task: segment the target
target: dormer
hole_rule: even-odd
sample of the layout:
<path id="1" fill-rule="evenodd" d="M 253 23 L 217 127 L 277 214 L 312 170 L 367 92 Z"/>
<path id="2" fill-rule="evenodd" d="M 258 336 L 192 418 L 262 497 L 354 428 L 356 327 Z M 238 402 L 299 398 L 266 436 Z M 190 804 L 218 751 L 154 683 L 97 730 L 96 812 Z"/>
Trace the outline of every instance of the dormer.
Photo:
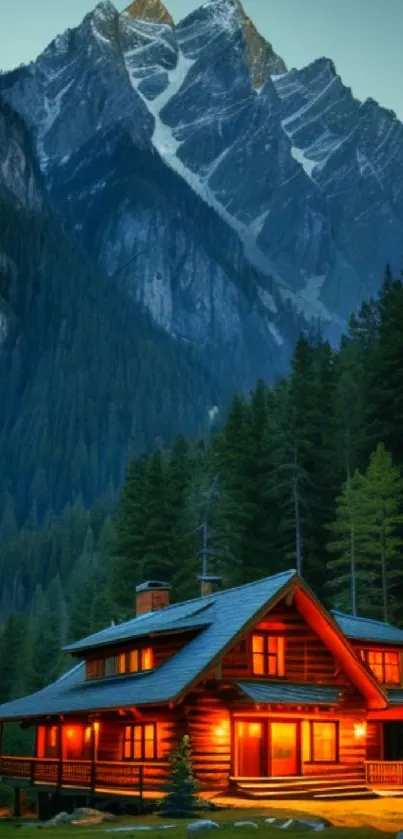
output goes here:
<path id="1" fill-rule="evenodd" d="M 169 604 L 170 590 L 169 584 L 151 580 L 136 586 L 136 617 L 124 623 L 113 625 L 66 647 L 65 651 L 85 661 L 85 678 L 89 681 L 102 680 L 110 678 L 145 675 L 158 667 L 175 654 L 211 623 L 211 602 L 197 603 Z"/>

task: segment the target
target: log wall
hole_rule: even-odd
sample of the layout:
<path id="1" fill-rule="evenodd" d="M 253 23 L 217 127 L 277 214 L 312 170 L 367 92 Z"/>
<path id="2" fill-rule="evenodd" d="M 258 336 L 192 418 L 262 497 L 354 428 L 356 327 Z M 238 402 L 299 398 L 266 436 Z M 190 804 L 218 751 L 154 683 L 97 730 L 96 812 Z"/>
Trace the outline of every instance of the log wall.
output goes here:
<path id="1" fill-rule="evenodd" d="M 254 631 L 272 632 L 285 638 L 285 680 L 298 683 L 304 682 L 340 686 L 350 698 L 357 697 L 358 707 L 363 701 L 331 653 L 322 641 L 305 622 L 294 605 L 287 606 L 285 601 L 281 601 L 259 624 Z M 222 678 L 248 678 L 253 676 L 252 667 L 252 631 L 240 641 L 222 658 Z"/>
<path id="2" fill-rule="evenodd" d="M 201 692 L 190 697 L 185 708 L 186 729 L 189 734 L 192 751 L 194 771 L 201 788 L 216 789 L 225 789 L 228 785 L 231 763 L 231 736 L 230 713 L 223 701 L 215 693 Z"/>

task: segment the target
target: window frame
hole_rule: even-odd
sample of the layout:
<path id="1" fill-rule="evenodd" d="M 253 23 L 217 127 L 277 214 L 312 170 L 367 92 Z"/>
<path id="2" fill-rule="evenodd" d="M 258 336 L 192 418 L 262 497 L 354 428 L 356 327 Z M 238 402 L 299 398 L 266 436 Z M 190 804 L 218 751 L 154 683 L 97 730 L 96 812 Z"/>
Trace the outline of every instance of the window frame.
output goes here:
<path id="1" fill-rule="evenodd" d="M 377 679 L 380 684 L 388 685 L 401 686 L 402 682 L 402 676 L 401 655 L 399 650 L 390 649 L 386 649 L 378 647 L 363 647 L 359 649 L 361 658 L 369 669 L 372 675 Z M 396 681 L 386 680 L 386 673 L 387 667 L 396 667 L 396 664 L 386 664 L 386 657 L 391 654 L 396 657 L 397 666 L 398 672 Z M 372 667 L 369 660 L 371 654 L 378 655 L 382 658 L 379 663 L 374 663 Z M 379 677 L 374 670 L 373 667 L 380 667 L 382 670 L 382 678 Z"/>
<path id="2" fill-rule="evenodd" d="M 158 760 L 157 722 L 135 722 L 125 724 L 123 728 L 122 751 L 122 761 L 129 762 L 136 762 L 153 761 Z M 152 742 L 153 746 L 153 757 L 146 756 L 146 742 L 147 744 L 146 732 L 147 728 L 152 728 L 153 732 Z M 140 742 L 141 757 L 134 756 L 136 742 Z M 125 747 L 128 742 L 131 745 L 129 757 L 125 753 Z M 136 729 L 140 731 L 140 738 L 136 738 Z M 128 731 L 130 731 L 130 735 L 126 736 Z"/>
<path id="3" fill-rule="evenodd" d="M 112 654 L 101 658 L 87 660 L 86 665 L 86 680 L 92 681 L 98 679 L 149 672 L 155 668 L 155 658 L 154 649 L 150 646 L 126 650 L 119 653 Z M 151 667 L 144 667 L 148 655 L 151 662 Z M 132 668 L 133 663 L 133 659 L 137 659 L 137 669 Z M 91 672 L 88 665 L 94 665 Z"/>
<path id="4" fill-rule="evenodd" d="M 340 733 L 339 720 L 321 719 L 316 720 L 308 720 L 309 726 L 309 747 L 310 751 L 309 760 L 303 762 L 305 763 L 314 764 L 336 764 L 340 762 L 339 755 L 339 751 L 340 743 L 339 739 Z M 335 755 L 334 759 L 317 759 L 315 756 L 315 742 L 314 729 L 315 725 L 332 725 L 335 733 L 335 738 L 334 742 L 335 746 Z"/>
<path id="5" fill-rule="evenodd" d="M 286 639 L 283 634 L 275 632 L 260 630 L 252 632 L 250 645 L 251 669 L 253 675 L 262 678 L 268 678 L 281 679 L 285 678 Z M 255 652 L 253 648 L 255 637 L 263 638 L 263 653 Z M 259 673 L 255 671 L 255 656 L 261 658 L 263 663 L 263 672 Z M 276 639 L 276 652 L 270 651 L 270 640 Z M 270 662 L 275 660 L 275 673 L 270 673 Z"/>

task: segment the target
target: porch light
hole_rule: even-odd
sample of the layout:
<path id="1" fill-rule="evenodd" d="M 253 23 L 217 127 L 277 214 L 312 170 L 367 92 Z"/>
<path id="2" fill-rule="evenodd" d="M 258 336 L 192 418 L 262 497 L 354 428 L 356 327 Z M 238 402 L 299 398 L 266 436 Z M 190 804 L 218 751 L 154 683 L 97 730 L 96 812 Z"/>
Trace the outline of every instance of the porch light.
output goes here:
<path id="1" fill-rule="evenodd" d="M 214 734 L 216 739 L 219 740 L 224 740 L 227 738 L 229 730 L 229 725 L 227 721 L 222 721 L 214 730 Z"/>
<path id="2" fill-rule="evenodd" d="M 354 734 L 356 739 L 362 739 L 366 736 L 367 728 L 365 721 L 360 723 L 355 723 L 354 726 Z"/>

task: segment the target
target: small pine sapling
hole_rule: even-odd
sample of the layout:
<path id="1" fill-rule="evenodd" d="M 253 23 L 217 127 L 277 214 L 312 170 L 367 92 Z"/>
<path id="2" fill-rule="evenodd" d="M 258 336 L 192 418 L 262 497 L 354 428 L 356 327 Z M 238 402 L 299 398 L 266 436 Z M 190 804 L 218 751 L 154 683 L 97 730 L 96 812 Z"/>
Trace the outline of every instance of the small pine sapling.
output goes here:
<path id="1" fill-rule="evenodd" d="M 193 817 L 200 807 L 200 803 L 196 795 L 197 789 L 197 783 L 193 771 L 191 749 L 188 735 L 183 735 L 179 746 L 171 752 L 170 759 L 170 778 L 167 788 L 167 794 L 161 805 L 161 815 L 165 817 L 182 818 Z"/>

